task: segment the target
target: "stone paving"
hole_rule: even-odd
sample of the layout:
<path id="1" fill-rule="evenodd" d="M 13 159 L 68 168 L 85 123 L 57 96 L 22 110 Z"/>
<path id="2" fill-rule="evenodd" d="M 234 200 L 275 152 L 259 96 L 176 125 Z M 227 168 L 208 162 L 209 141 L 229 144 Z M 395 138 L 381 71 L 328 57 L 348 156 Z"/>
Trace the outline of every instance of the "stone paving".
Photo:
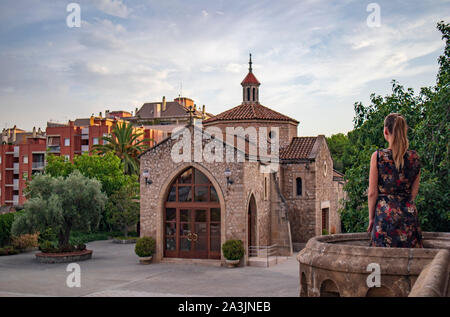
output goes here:
<path id="1" fill-rule="evenodd" d="M 134 245 L 115 244 L 110 241 L 97 241 L 88 244 L 88 248 L 94 251 L 92 259 L 84 262 L 79 262 L 81 269 L 81 287 L 70 288 L 66 286 L 66 280 L 70 273 L 66 271 L 67 264 L 42 264 L 37 262 L 33 252 L 25 253 L 17 255 L 0 257 L 0 296 L 16 297 L 21 296 L 103 296 L 119 297 L 124 296 L 153 297 L 180 296 L 184 297 L 203 296 L 233 297 L 250 296 L 298 296 L 298 263 L 293 255 L 286 261 L 270 268 L 248 267 L 230 269 L 222 267 L 211 266 L 196 264 L 162 263 L 147 265 L 138 264 L 138 259 L 134 252 Z"/>

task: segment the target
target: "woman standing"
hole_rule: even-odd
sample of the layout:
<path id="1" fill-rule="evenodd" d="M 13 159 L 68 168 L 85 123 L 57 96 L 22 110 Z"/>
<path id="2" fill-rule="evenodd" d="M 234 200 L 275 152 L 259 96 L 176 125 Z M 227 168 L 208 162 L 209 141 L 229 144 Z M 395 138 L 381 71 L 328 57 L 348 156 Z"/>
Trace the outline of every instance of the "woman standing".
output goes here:
<path id="1" fill-rule="evenodd" d="M 384 136 L 389 145 L 388 149 L 383 149 L 375 151 L 371 158 L 368 195 L 369 217 L 369 225 L 367 230 L 371 235 L 371 246 L 382 247 L 398 247 L 409 248 L 422 247 L 422 236 L 416 207 L 414 200 L 418 194 L 420 179 L 420 161 L 416 152 L 408 149 L 409 143 L 407 137 L 407 125 L 405 120 L 400 114 L 392 113 L 385 118 L 384 125 Z"/>

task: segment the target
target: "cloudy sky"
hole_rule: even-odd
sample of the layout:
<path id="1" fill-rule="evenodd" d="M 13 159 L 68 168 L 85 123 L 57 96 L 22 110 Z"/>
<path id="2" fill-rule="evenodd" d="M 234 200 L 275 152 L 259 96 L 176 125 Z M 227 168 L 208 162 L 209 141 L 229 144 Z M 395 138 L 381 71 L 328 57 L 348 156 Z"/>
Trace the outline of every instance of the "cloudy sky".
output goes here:
<path id="1" fill-rule="evenodd" d="M 0 128 L 16 124 L 19 128 L 45 127 L 48 120 L 63 122 L 109 109 L 133 111 L 144 103 L 159 100 L 164 96 L 170 99 L 177 97 L 182 83 L 182 94 L 195 100 L 198 106 L 205 104 L 209 112 L 217 114 L 239 104 L 242 98 L 240 83 L 247 73 L 249 51 L 253 54 L 254 72 L 261 83 L 260 103 L 300 121 L 299 134 L 303 136 L 346 132 L 352 129 L 353 105 L 357 100 L 367 103 L 372 92 L 383 95 L 390 93 L 391 79 L 396 79 L 405 86 L 417 89 L 434 84 L 438 67 L 437 59 L 444 47 L 436 23 L 441 20 L 450 21 L 450 0 L 378 1 L 381 12 L 380 27 L 369 27 L 367 5 L 373 1 L 347 0 L 113 0 L 79 0 L 82 22 L 80 28 L 69 28 L 66 23 L 68 0 L 0 0 Z"/>

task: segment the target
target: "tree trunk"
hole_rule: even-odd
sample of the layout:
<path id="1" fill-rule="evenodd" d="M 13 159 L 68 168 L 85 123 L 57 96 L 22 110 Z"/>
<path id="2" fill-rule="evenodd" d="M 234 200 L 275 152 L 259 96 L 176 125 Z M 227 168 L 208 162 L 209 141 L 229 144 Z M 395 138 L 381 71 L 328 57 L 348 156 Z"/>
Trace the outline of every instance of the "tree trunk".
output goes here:
<path id="1" fill-rule="evenodd" d="M 59 236 L 59 248 L 61 248 L 65 247 L 69 245 L 69 241 L 71 229 L 71 226 L 68 226 L 63 229 L 60 229 Z"/>

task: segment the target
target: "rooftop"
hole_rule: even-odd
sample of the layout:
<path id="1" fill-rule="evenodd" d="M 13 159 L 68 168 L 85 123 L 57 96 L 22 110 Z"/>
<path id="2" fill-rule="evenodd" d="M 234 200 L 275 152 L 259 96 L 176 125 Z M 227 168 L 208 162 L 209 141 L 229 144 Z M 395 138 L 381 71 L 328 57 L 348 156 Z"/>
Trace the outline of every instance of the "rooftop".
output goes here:
<path id="1" fill-rule="evenodd" d="M 298 121 L 294 119 L 273 110 L 258 103 L 253 103 L 251 104 L 242 104 L 235 107 L 231 109 L 221 113 L 211 118 L 204 121 L 206 123 L 218 121 L 222 121 L 259 120 L 282 121 L 290 121 L 298 124 Z"/>

